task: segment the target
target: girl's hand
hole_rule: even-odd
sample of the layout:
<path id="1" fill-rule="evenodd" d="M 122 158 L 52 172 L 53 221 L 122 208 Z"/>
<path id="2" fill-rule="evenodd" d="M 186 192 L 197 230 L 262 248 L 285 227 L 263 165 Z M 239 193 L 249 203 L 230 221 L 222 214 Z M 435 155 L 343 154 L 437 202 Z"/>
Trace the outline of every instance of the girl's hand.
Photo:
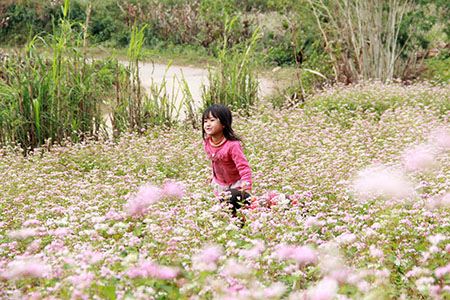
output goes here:
<path id="1" fill-rule="evenodd" d="M 213 177 L 211 174 L 205 181 L 205 184 L 210 185 L 211 185 L 211 184 Z"/>

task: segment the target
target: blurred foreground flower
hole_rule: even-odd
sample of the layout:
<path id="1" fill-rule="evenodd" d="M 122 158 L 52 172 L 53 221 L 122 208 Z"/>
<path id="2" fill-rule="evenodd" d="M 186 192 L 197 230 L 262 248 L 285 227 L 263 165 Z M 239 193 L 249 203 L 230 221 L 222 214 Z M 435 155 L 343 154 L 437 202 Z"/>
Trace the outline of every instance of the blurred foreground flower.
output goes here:
<path id="1" fill-rule="evenodd" d="M 16 260 L 9 263 L 7 267 L 6 271 L 1 274 L 1 277 L 8 280 L 22 279 L 28 277 L 41 278 L 47 275 L 51 272 L 51 267 L 38 260 L 34 259 L 23 259 L 19 260 Z"/>
<path id="2" fill-rule="evenodd" d="M 406 170 L 411 171 L 417 171 L 424 172 L 429 170 L 437 164 L 435 156 L 436 156 L 433 150 L 430 146 L 426 145 L 421 145 L 416 147 L 415 147 L 408 150 L 404 153 L 403 158 L 404 165 Z"/>
<path id="3" fill-rule="evenodd" d="M 143 261 L 140 265 L 129 270 L 127 274 L 130 278 L 143 277 L 150 277 L 165 280 L 173 279 L 177 277 L 180 273 L 179 269 L 173 267 L 157 265 L 150 261 Z"/>
<path id="4" fill-rule="evenodd" d="M 7 236 L 12 239 L 26 239 L 30 237 L 34 237 L 34 236 L 38 235 L 38 231 L 34 228 L 23 228 L 21 229 L 9 231 L 7 232 Z"/>
<path id="5" fill-rule="evenodd" d="M 330 300 L 335 299 L 335 297 L 338 291 L 338 284 L 336 280 L 329 278 L 324 278 L 314 286 L 308 291 L 308 300 Z"/>
<path id="6" fill-rule="evenodd" d="M 192 265 L 193 269 L 201 271 L 215 271 L 217 268 L 217 263 L 220 257 L 222 256 L 223 252 L 222 247 L 214 245 L 204 247 L 200 253 L 192 257 Z"/>
<path id="7" fill-rule="evenodd" d="M 426 206 L 431 209 L 435 209 L 446 208 L 450 207 L 450 193 L 446 193 L 445 195 L 439 196 L 433 198 L 428 201 Z"/>
<path id="8" fill-rule="evenodd" d="M 148 211 L 150 205 L 160 201 L 161 199 L 166 198 L 180 198 L 184 196 L 185 192 L 185 187 L 183 183 L 177 182 L 173 180 L 166 180 L 164 183 L 162 189 L 154 185 L 148 184 L 140 187 L 135 197 L 130 199 L 126 204 L 125 209 L 128 215 L 135 217 L 139 217 L 145 215 Z"/>
<path id="9" fill-rule="evenodd" d="M 281 245 L 276 249 L 275 256 L 276 257 L 281 260 L 293 260 L 302 267 L 309 264 L 314 263 L 317 259 L 317 253 L 314 249 L 309 246 L 302 246 L 300 247 L 288 245 Z"/>
<path id="10" fill-rule="evenodd" d="M 234 259 L 235 258 L 229 258 L 224 265 L 223 269 L 223 273 L 227 276 L 234 277 L 240 277 L 242 278 L 251 275 L 252 271 L 250 268 Z"/>
<path id="11" fill-rule="evenodd" d="M 435 130 L 430 134 L 430 140 L 432 145 L 438 149 L 444 151 L 450 150 L 450 130 L 446 128 L 439 128 Z"/>
<path id="12" fill-rule="evenodd" d="M 182 183 L 172 180 L 165 180 L 163 184 L 163 193 L 165 197 L 170 198 L 180 198 L 184 197 L 185 193 L 185 185 Z"/>
<path id="13" fill-rule="evenodd" d="M 146 186 L 141 186 L 138 192 L 135 197 L 129 200 L 126 205 L 126 209 L 127 213 L 131 216 L 136 217 L 142 216 L 146 214 L 150 205 L 161 200 L 163 194 L 161 189 L 153 185 L 144 185 Z"/>
<path id="14" fill-rule="evenodd" d="M 353 182 L 353 189 L 357 196 L 364 200 L 381 197 L 386 198 L 392 198 L 397 200 L 402 199 L 411 199 L 414 195 L 414 189 L 411 183 L 402 172 L 382 165 L 374 165 L 376 166 L 371 166 L 359 172 L 356 178 Z"/>

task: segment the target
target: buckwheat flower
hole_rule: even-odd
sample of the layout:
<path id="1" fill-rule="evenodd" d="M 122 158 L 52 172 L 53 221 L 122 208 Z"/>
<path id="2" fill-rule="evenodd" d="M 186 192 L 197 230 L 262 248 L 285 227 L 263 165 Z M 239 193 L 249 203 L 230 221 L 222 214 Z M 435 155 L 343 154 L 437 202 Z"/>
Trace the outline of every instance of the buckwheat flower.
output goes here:
<path id="1" fill-rule="evenodd" d="M 436 245 L 440 244 L 439 243 L 448 239 L 448 237 L 447 237 L 441 233 L 436 233 L 438 234 L 432 235 L 427 238 L 430 243 L 435 246 Z"/>
<path id="2" fill-rule="evenodd" d="M 434 146 L 440 150 L 450 150 L 450 130 L 446 128 L 441 128 L 434 130 L 430 135 L 430 139 L 433 146 Z"/>
<path id="3" fill-rule="evenodd" d="M 237 262 L 235 258 L 231 258 L 226 261 L 226 262 L 223 268 L 223 274 L 233 277 L 245 277 L 251 274 L 251 269 L 241 263 Z"/>
<path id="4" fill-rule="evenodd" d="M 173 279 L 177 277 L 180 272 L 177 268 L 166 266 L 157 265 L 150 261 L 143 261 L 140 265 L 129 270 L 127 274 L 130 278 L 141 277 L 150 277 L 165 280 Z"/>
<path id="5" fill-rule="evenodd" d="M 308 290 L 307 294 L 308 296 L 308 300 L 333 300 L 335 297 L 338 291 L 338 284 L 336 280 L 329 278 L 324 278 L 313 287 L 312 288 Z"/>
<path id="6" fill-rule="evenodd" d="M 109 225 L 104 223 L 98 223 L 94 225 L 94 229 L 97 231 L 107 231 L 109 227 Z"/>
<path id="7" fill-rule="evenodd" d="M 193 269 L 201 271 L 209 271 L 209 272 L 217 270 L 217 263 L 219 259 L 223 254 L 223 251 L 221 247 L 216 245 L 209 245 L 202 249 L 201 252 L 193 256 L 192 261 L 192 265 Z"/>
<path id="8" fill-rule="evenodd" d="M 137 217 L 144 216 L 148 211 L 150 205 L 159 201 L 160 201 L 163 196 L 163 193 L 161 189 L 153 185 L 145 185 L 140 187 L 135 197 L 129 199 L 125 207 L 128 214 L 133 217 Z"/>
<path id="9" fill-rule="evenodd" d="M 275 252 L 275 257 L 282 260 L 293 260 L 302 267 L 315 262 L 318 256 L 316 251 L 309 246 L 303 246 L 299 247 L 287 245 L 281 245 Z"/>
<path id="10" fill-rule="evenodd" d="M 25 227 L 32 225 L 39 225 L 40 223 L 40 221 L 35 219 L 31 219 L 26 221 L 23 223 L 24 228 Z"/>
<path id="11" fill-rule="evenodd" d="M 36 236 L 38 233 L 36 229 L 34 228 L 21 228 L 23 229 L 15 230 L 7 232 L 7 236 L 12 239 L 27 239 L 27 238 Z"/>
<path id="12" fill-rule="evenodd" d="M 403 173 L 392 168 L 380 165 L 374 165 L 376 166 L 371 166 L 359 172 L 353 183 L 353 189 L 357 196 L 361 197 L 363 200 L 368 199 L 381 197 L 385 198 L 402 199 L 409 199 L 414 196 L 414 189 L 412 185 Z"/>
<path id="13" fill-rule="evenodd" d="M 258 242 L 253 248 L 249 249 L 243 249 L 239 251 L 240 255 L 245 257 L 248 258 L 256 259 L 262 256 L 260 255 L 264 252 L 265 248 L 264 244 L 262 242 Z"/>
<path id="14" fill-rule="evenodd" d="M 51 272 L 51 267 L 36 259 L 22 259 L 13 261 L 8 264 L 5 272 L 0 276 L 7 280 L 23 279 L 27 277 L 42 278 L 46 276 Z"/>
<path id="15" fill-rule="evenodd" d="M 376 258 L 380 258 L 384 257 L 384 252 L 376 247 L 376 246 L 372 244 L 369 248 L 370 254 L 372 257 Z"/>
<path id="16" fill-rule="evenodd" d="M 323 227 L 326 223 L 326 221 L 324 220 L 320 220 L 316 217 L 311 216 L 307 218 L 306 219 L 304 223 L 307 228 L 314 227 Z"/>
<path id="17" fill-rule="evenodd" d="M 163 194 L 168 198 L 180 198 L 184 197 L 185 193 L 185 185 L 182 183 L 172 180 L 165 180 L 163 184 Z"/>
<path id="18" fill-rule="evenodd" d="M 113 228 L 120 232 L 122 232 L 128 229 L 129 228 L 129 224 L 121 222 L 118 222 L 113 225 Z"/>
<path id="19" fill-rule="evenodd" d="M 271 286 L 264 289 L 264 299 L 278 299 L 282 297 L 285 292 L 286 292 L 287 288 L 283 283 L 279 282 L 275 282 L 275 283 L 271 285 Z"/>
<path id="20" fill-rule="evenodd" d="M 52 231 L 50 234 L 56 236 L 62 236 L 72 233 L 70 232 L 72 231 L 67 228 L 60 228 L 62 227 L 58 228 Z"/>
<path id="21" fill-rule="evenodd" d="M 340 244 L 350 244 L 354 242 L 357 238 L 355 234 L 351 233 L 344 233 L 342 234 L 336 238 L 336 241 Z"/>
<path id="22" fill-rule="evenodd" d="M 430 277 L 421 277 L 415 281 L 415 284 L 417 288 L 420 292 L 428 292 L 431 287 L 431 286 L 434 282 L 434 278 Z"/>
<path id="23" fill-rule="evenodd" d="M 437 278 L 442 278 L 444 275 L 449 274 L 450 274 L 450 263 L 449 263 L 445 266 L 436 268 L 435 272 L 434 272 Z"/>
<path id="24" fill-rule="evenodd" d="M 339 282 L 346 282 L 347 278 L 351 272 L 345 263 L 344 259 L 335 246 L 330 246 L 334 248 L 328 249 L 319 259 L 319 268 L 322 274 Z"/>
<path id="25" fill-rule="evenodd" d="M 437 164 L 435 156 L 436 156 L 433 150 L 430 146 L 426 145 L 421 145 L 408 150 L 403 154 L 403 161 L 405 169 L 409 171 L 417 171 L 424 172 L 429 170 L 433 168 Z"/>
<path id="26" fill-rule="evenodd" d="M 450 193 L 446 193 L 446 194 L 432 198 L 426 203 L 426 207 L 430 209 L 437 209 L 450 207 Z"/>
<path id="27" fill-rule="evenodd" d="M 92 282 L 94 278 L 94 274 L 91 272 L 88 272 L 77 275 L 69 277 L 72 284 L 72 285 L 77 287 L 77 289 L 82 290 L 90 287 Z"/>

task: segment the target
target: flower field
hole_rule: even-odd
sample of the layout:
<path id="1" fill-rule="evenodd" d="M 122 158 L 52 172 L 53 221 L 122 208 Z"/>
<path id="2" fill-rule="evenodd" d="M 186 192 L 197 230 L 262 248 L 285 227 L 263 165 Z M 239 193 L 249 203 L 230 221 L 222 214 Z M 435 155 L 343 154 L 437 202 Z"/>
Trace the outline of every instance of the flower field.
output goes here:
<path id="1" fill-rule="evenodd" d="M 235 114 L 234 131 L 244 138 L 244 151 L 253 170 L 254 183 L 253 194 L 258 195 L 273 191 L 290 195 L 296 202 L 291 205 L 280 196 L 276 206 L 242 209 L 238 218 L 233 218 L 225 204 L 218 201 L 205 183 L 210 171 L 201 138 L 201 131 L 185 126 L 164 130 L 157 129 L 123 136 L 116 141 L 103 140 L 39 149 L 27 157 L 6 147 L 0 150 L 0 299 L 299 299 L 310 300 L 355 299 L 450 299 L 450 87 L 415 84 L 409 86 L 368 84 L 327 90 L 311 99 L 301 108 L 276 109 L 265 102 L 256 107 L 248 118 Z"/>

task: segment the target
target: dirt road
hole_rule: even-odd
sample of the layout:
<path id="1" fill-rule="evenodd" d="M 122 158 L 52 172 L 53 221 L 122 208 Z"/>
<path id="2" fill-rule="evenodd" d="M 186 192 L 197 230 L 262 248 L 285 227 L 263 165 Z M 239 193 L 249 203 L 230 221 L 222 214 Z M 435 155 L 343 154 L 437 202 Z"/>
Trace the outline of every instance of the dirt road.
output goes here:
<path id="1" fill-rule="evenodd" d="M 180 66 L 172 65 L 167 69 L 168 65 L 160 64 L 143 63 L 140 67 L 140 74 L 142 83 L 148 90 L 153 82 L 159 85 L 165 80 L 166 82 L 166 90 L 171 97 L 176 100 L 176 104 L 179 104 L 182 98 L 182 86 L 180 86 L 180 81 L 183 77 L 187 83 L 190 91 L 194 100 L 194 104 L 197 108 L 201 108 L 202 98 L 202 85 L 208 85 L 208 81 L 207 77 L 208 73 L 208 69 L 197 68 L 189 66 Z M 274 85 L 272 81 L 264 78 L 260 78 L 260 97 L 266 97 L 273 91 Z"/>
<path id="2" fill-rule="evenodd" d="M 202 85 L 208 85 L 208 70 L 189 66 L 182 66 L 172 65 L 169 67 L 165 64 L 140 63 L 140 78 L 143 86 L 149 91 L 152 84 L 157 84 L 159 87 L 165 81 L 165 88 L 164 90 L 173 104 L 178 108 L 183 98 L 183 87 L 180 81 L 184 78 L 194 101 L 194 109 L 200 109 L 202 106 Z M 274 89 L 274 83 L 270 79 L 264 78 L 259 78 L 260 86 L 260 97 L 263 98 L 269 95 Z M 111 134 L 112 125 L 111 124 L 111 115 L 107 112 L 103 117 L 108 133 Z M 184 120 L 187 113 L 182 108 L 177 119 Z"/>

